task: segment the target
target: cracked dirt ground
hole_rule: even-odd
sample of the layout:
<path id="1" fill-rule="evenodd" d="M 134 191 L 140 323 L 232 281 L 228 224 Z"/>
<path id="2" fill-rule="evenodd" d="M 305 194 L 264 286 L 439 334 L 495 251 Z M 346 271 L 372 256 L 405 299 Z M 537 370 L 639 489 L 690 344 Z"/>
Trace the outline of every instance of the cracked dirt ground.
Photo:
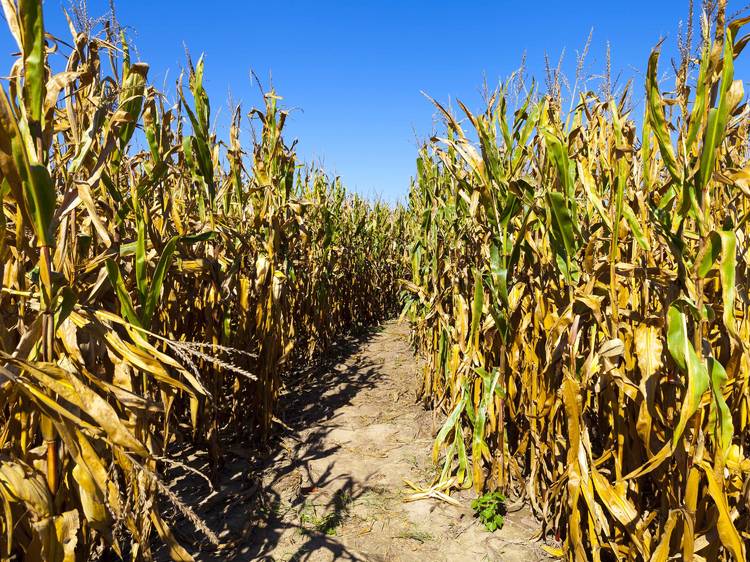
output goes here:
<path id="1" fill-rule="evenodd" d="M 470 492 L 459 493 L 460 507 L 435 500 L 403 501 L 408 492 L 403 479 L 428 484 L 434 474 L 430 458 L 432 440 L 439 422 L 415 400 L 418 366 L 408 342 L 408 327 L 393 320 L 359 337 L 344 342 L 329 365 L 310 370 L 282 399 L 284 430 L 278 436 L 269 455 L 259 460 L 235 446 L 214 490 L 206 490 L 202 481 L 175 473 L 173 488 L 225 543 L 219 551 L 201 541 L 188 521 L 176 521 L 177 536 L 199 560 L 329 561 L 334 560 L 391 561 L 532 561 L 548 559 L 534 537 L 539 525 L 525 508 L 507 515 L 504 529 L 489 534 L 473 517 Z M 200 462 L 200 455 L 193 454 L 192 462 Z"/>

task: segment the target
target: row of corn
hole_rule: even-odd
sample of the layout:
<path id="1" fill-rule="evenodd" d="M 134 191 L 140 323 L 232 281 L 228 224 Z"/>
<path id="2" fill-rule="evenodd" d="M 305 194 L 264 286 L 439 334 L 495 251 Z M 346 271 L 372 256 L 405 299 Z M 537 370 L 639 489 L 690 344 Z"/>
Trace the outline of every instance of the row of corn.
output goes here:
<path id="1" fill-rule="evenodd" d="M 562 112 L 558 96 L 530 89 L 511 108 L 515 82 L 497 90 L 480 114 L 460 105 L 460 119 L 436 102 L 445 131 L 421 148 L 410 196 L 411 268 L 403 314 L 413 322 L 415 344 L 426 356 L 421 396 L 447 414 L 432 449 L 442 487 L 498 489 L 527 502 L 542 522 L 548 551 L 571 560 L 746 560 L 750 549 L 750 252 L 750 163 L 748 159 L 750 112 L 733 65 L 750 38 L 741 32 L 745 19 L 703 27 L 702 42 L 690 79 L 681 73 L 674 94 L 665 94 L 659 82 L 659 49 L 651 53 L 645 78 L 645 114 L 638 126 L 626 92 L 620 99 L 583 92 L 570 112 Z"/>
<path id="2" fill-rule="evenodd" d="M 176 540 L 162 514 L 166 505 L 194 518 L 160 479 L 175 441 L 192 440 L 209 449 L 214 468 L 221 462 L 223 429 L 230 426 L 234 436 L 264 441 L 271 432 L 282 373 L 296 362 L 329 348 L 342 331 L 386 317 L 395 306 L 403 259 L 406 213 L 347 194 L 339 181 L 301 164 L 281 136 L 286 116 L 273 92 L 264 96 L 265 107 L 249 114 L 255 133 L 252 149 L 246 153 L 240 143 L 241 109 L 236 108 L 226 142 L 212 130 L 210 101 L 203 86 L 204 65 L 202 59 L 178 82 L 178 102 L 172 104 L 147 82 L 148 65 L 131 61 L 128 44 L 109 27 L 99 36 L 88 34 L 70 20 L 71 39 L 61 41 L 45 33 L 41 0 L 1 0 L 4 16 L 20 53 L 0 91 L 0 483 L 0 560 L 85 561 L 109 549 L 131 560 L 151 560 L 152 537 L 160 536 L 174 560 L 190 560 L 190 555 Z"/>

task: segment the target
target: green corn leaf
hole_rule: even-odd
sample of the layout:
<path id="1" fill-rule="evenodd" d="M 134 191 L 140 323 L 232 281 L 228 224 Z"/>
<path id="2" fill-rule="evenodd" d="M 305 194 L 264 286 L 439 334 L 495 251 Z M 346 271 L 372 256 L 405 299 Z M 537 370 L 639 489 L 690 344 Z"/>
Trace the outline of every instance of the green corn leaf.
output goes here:
<path id="1" fill-rule="evenodd" d="M 669 352 L 679 368 L 687 374 L 687 387 L 683 400 L 678 424 L 674 431 L 672 443 L 675 447 L 680 439 L 688 422 L 698 409 L 703 395 L 709 389 L 709 378 L 706 365 L 701 362 L 689 340 L 687 328 L 687 322 L 686 315 L 673 303 L 669 308 L 667 315 L 667 327 L 668 331 L 667 340 Z"/>
<path id="2" fill-rule="evenodd" d="M 723 322 L 728 331 L 735 339 L 739 337 L 737 331 L 734 313 L 736 294 L 736 236 L 734 231 L 729 230 L 711 231 L 705 242 L 707 246 L 702 260 L 698 267 L 698 274 L 704 278 L 718 262 L 722 290 Z"/>
<path id="3" fill-rule="evenodd" d="M 490 249 L 490 277 L 493 290 L 500 298 L 503 305 L 507 307 L 508 303 L 507 278 L 508 273 L 503 260 L 497 243 L 493 243 Z"/>
<path id="4" fill-rule="evenodd" d="M 182 236 L 180 240 L 184 243 L 189 244 L 189 245 L 206 241 L 215 239 L 217 234 L 216 231 L 206 231 L 201 233 Z"/>
<path id="5" fill-rule="evenodd" d="M 551 227 L 555 238 L 562 243 L 565 254 L 564 259 L 566 265 L 565 277 L 570 282 L 572 273 L 570 270 L 571 261 L 577 250 L 576 245 L 575 231 L 572 217 L 565 200 L 564 195 L 558 192 L 550 191 L 546 195 L 548 206 L 551 213 L 552 222 Z"/>
<path id="6" fill-rule="evenodd" d="M 567 150 L 560 139 L 554 133 L 549 130 L 544 130 L 545 145 L 557 169 L 560 181 L 562 184 L 566 202 L 571 208 L 572 212 L 575 208 L 575 190 L 573 181 L 575 172 L 575 167 L 571 165 Z"/>
<path id="7" fill-rule="evenodd" d="M 730 112 L 742 96 L 737 97 L 736 92 L 732 93 L 734 71 L 733 60 L 731 31 L 728 30 L 725 37 L 722 77 L 718 104 L 717 108 L 712 108 L 709 112 L 702 150 L 698 178 L 698 190 L 699 194 L 709 181 L 713 173 L 718 148 L 723 140 L 726 126 Z M 734 89 L 741 88 L 741 82 Z"/>
<path id="8" fill-rule="evenodd" d="M 118 137 L 120 153 L 124 152 L 125 148 L 134 134 L 143 104 L 145 86 L 149 67 L 143 63 L 138 63 L 130 66 L 127 76 L 123 78 L 123 83 L 119 100 L 120 106 L 118 111 L 123 113 L 125 117 L 125 122 L 120 128 Z"/>
<path id="9" fill-rule="evenodd" d="M 647 117 L 651 129 L 655 134 L 662 158 L 673 179 L 678 183 L 682 184 L 682 175 L 678 168 L 675 153 L 672 145 L 667 122 L 664 111 L 664 105 L 658 83 L 657 76 L 658 59 L 660 53 L 658 48 L 651 52 L 649 59 L 646 81 L 647 108 Z"/>
<path id="10" fill-rule="evenodd" d="M 466 476 L 471 474 L 468 469 L 469 463 L 466 447 L 464 440 L 463 432 L 458 430 L 454 434 L 454 440 L 456 455 L 458 463 L 457 476 L 457 483 L 460 485 L 466 482 Z M 470 486 L 471 479 L 469 483 Z"/>
<path id="11" fill-rule="evenodd" d="M 467 403 L 467 395 L 465 391 L 461 398 L 449 415 L 438 433 L 434 441 L 432 454 L 433 458 L 433 462 L 437 463 L 440 448 L 445 441 L 451 431 L 455 429 L 460 433 L 460 426 L 456 429 L 458 423 Z"/>
<path id="12" fill-rule="evenodd" d="M 136 223 L 137 235 L 135 249 L 135 265 L 136 281 L 139 299 L 141 306 L 144 306 L 146 301 L 147 280 L 146 259 L 146 242 L 145 221 L 143 217 L 136 217 Z"/>
<path id="13" fill-rule="evenodd" d="M 722 241 L 722 256 L 720 262 L 720 277 L 722 288 L 723 314 L 723 321 L 727 329 L 735 338 L 739 338 L 736 327 L 734 312 L 736 292 L 735 278 L 736 270 L 736 234 L 732 231 L 718 231 Z"/>
<path id="14" fill-rule="evenodd" d="M 115 291 L 119 301 L 122 312 L 126 319 L 132 324 L 139 327 L 143 327 L 136 313 L 131 299 L 119 268 L 117 264 L 111 259 L 106 260 L 107 275 L 111 284 Z"/>
<path id="15" fill-rule="evenodd" d="M 166 274 L 172 262 L 178 237 L 174 237 L 169 240 L 164 249 L 157 264 L 147 297 L 146 304 L 143 315 L 143 325 L 147 327 L 150 326 L 153 315 L 155 313 L 161 291 Z"/>
<path id="16" fill-rule="evenodd" d="M 631 231 L 638 245 L 645 251 L 650 251 L 650 246 L 639 221 L 634 212 L 628 203 L 623 203 L 623 213 L 631 229 Z"/>
<path id="17" fill-rule="evenodd" d="M 24 188 L 28 210 L 32 220 L 37 237 L 39 246 L 50 246 L 53 242 L 53 234 L 51 230 L 56 203 L 56 196 L 49 172 L 45 166 L 31 163 L 29 167 L 29 174 L 28 181 L 24 183 Z"/>
<path id="18" fill-rule="evenodd" d="M 474 292 L 472 308 L 472 315 L 469 341 L 476 350 L 478 347 L 478 335 L 480 324 L 482 317 L 482 312 L 484 304 L 484 293 L 482 279 L 477 269 L 475 269 L 473 273 L 474 277 Z"/>
<path id="19" fill-rule="evenodd" d="M 42 0 L 19 0 L 18 11 L 20 19 L 23 48 L 24 74 L 23 99 L 27 114 L 30 121 L 41 124 L 42 114 L 45 95 L 45 48 L 42 6 Z"/>
<path id="20" fill-rule="evenodd" d="M 195 105 L 198 128 L 197 135 L 207 138 L 209 133 L 210 117 L 210 106 L 207 94 L 203 86 L 204 62 L 203 56 L 201 56 L 189 78 L 189 86 L 194 99 Z"/>
<path id="21" fill-rule="evenodd" d="M 688 132 L 687 138 L 685 144 L 686 151 L 689 155 L 704 119 L 708 103 L 707 87 L 708 83 L 707 79 L 710 62 L 710 46 L 706 45 L 704 49 L 698 76 L 696 83 L 695 98 L 690 116 Z"/>
<path id="22" fill-rule="evenodd" d="M 472 465 L 473 469 L 472 473 L 475 486 L 479 486 L 483 483 L 482 464 L 482 459 L 485 452 L 489 452 L 485 439 L 485 435 L 487 408 L 485 404 L 480 404 L 476 409 L 475 421 L 473 425 L 472 440 Z"/>
<path id="23" fill-rule="evenodd" d="M 727 380 L 727 374 L 721 363 L 713 358 L 708 358 L 708 369 L 710 373 L 711 395 L 711 407 L 709 417 L 709 426 L 713 428 L 714 438 L 719 448 L 725 457 L 733 439 L 734 429 L 731 412 L 724 398 L 723 393 Z"/>
<path id="24" fill-rule="evenodd" d="M 149 88 L 149 93 L 146 99 L 142 116 L 144 132 L 148 143 L 151 156 L 155 164 L 162 160 L 161 155 L 159 150 L 160 146 L 160 123 L 155 101 L 153 98 L 153 93 L 151 88 Z"/>
<path id="25" fill-rule="evenodd" d="M 713 267 L 721 254 L 722 240 L 717 231 L 712 231 L 706 239 L 705 241 L 706 247 L 704 255 L 698 268 L 698 273 L 701 277 L 705 277 Z"/>
<path id="26" fill-rule="evenodd" d="M 453 469 L 453 461 L 456 454 L 456 440 L 454 439 L 446 450 L 446 454 L 439 481 L 444 481 L 448 480 L 451 476 Z"/>
<path id="27" fill-rule="evenodd" d="M 15 199 L 20 205 L 22 213 L 32 225 L 40 246 L 50 246 L 52 242 L 52 234 L 50 230 L 56 202 L 56 195 L 48 170 L 42 165 L 30 159 L 22 133 L 4 89 L 0 86 L 0 147 L 3 151 L 0 155 L 0 168 L 9 185 Z"/>

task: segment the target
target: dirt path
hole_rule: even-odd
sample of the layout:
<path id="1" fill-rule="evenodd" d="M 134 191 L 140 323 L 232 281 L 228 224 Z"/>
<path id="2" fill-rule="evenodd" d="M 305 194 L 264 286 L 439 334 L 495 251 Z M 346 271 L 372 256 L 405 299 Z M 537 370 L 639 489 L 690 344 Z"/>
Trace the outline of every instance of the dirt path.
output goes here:
<path id="1" fill-rule="evenodd" d="M 236 457 L 224 468 L 221 485 L 205 499 L 204 485 L 187 475 L 175 480 L 174 489 L 187 504 L 197 505 L 196 511 L 228 546 L 220 551 L 201 547 L 191 526 L 184 521 L 177 525 L 178 536 L 202 560 L 328 561 L 333 560 L 394 561 L 531 561 L 547 559 L 534 537 L 536 522 L 525 509 L 508 515 L 504 529 L 490 534 L 473 518 L 469 504 L 471 493 L 459 496 L 461 508 L 431 499 L 406 503 L 404 479 L 422 483 L 429 482 L 433 474 L 429 455 L 437 421 L 415 401 L 417 365 L 407 342 L 408 329 L 392 320 L 362 337 L 342 344 L 334 364 L 307 373 L 305 380 L 287 394 L 283 416 L 287 428 L 268 458 L 254 460 L 238 448 L 233 449 Z"/>

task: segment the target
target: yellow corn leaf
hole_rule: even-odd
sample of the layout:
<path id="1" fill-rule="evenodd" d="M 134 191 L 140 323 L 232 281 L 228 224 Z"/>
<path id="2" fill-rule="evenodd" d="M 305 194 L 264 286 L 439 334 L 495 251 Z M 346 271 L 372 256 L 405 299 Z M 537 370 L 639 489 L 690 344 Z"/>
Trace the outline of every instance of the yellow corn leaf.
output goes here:
<path id="1" fill-rule="evenodd" d="M 726 491 L 723 488 L 723 483 L 716 479 L 712 467 L 705 461 L 701 461 L 697 464 L 705 473 L 708 485 L 708 491 L 716 506 L 718 511 L 717 531 L 723 545 L 727 548 L 734 558 L 736 562 L 742 562 L 746 560 L 745 555 L 745 548 L 742 540 L 734 524 L 727 501 Z"/>

